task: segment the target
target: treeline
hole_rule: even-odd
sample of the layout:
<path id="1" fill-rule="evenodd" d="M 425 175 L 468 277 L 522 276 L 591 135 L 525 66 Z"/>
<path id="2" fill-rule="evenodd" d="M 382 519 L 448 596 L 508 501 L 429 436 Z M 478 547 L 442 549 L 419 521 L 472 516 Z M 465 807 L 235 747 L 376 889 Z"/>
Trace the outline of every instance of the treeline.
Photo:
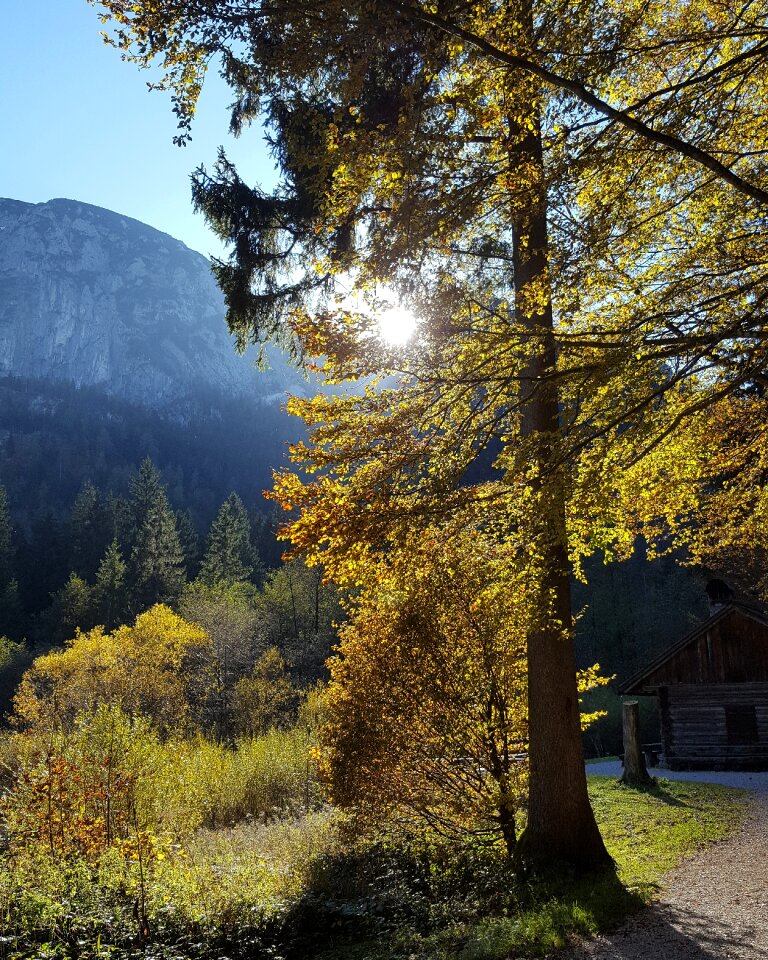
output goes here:
<path id="1" fill-rule="evenodd" d="M 199 530 L 208 527 L 221 503 L 231 490 L 238 490 L 247 504 L 256 503 L 263 489 L 271 486 L 271 470 L 284 462 L 287 443 L 302 436 L 302 428 L 282 411 L 280 400 L 229 396 L 202 390 L 185 403 L 165 409 L 143 407 L 105 394 L 102 390 L 61 383 L 19 378 L 0 378 L 0 483 L 6 487 L 16 523 L 27 529 L 50 514 L 61 520 L 84 484 L 90 481 L 100 490 L 125 493 L 137 463 L 149 455 L 163 475 L 171 502 L 188 509 Z M 268 562 L 277 564 L 279 553 L 273 547 Z"/>
<path id="2" fill-rule="evenodd" d="M 332 623 L 337 614 L 336 595 L 322 585 L 319 574 L 296 562 L 271 570 L 260 557 L 259 540 L 265 537 L 266 520 L 258 517 L 255 525 L 238 494 L 229 493 L 204 536 L 199 534 L 188 510 L 173 510 L 157 468 L 147 457 L 129 483 L 128 496 L 104 496 L 92 483 L 85 483 L 64 520 L 50 516 L 33 524 L 29 535 L 13 528 L 6 491 L 0 486 L 0 656 L 2 695 L 6 709 L 15 684 L 33 656 L 71 640 L 77 630 L 88 631 L 100 624 L 108 633 L 159 603 L 168 605 L 210 633 L 223 650 L 220 683 L 228 689 L 250 673 L 264 652 L 274 648 L 291 668 L 293 681 L 303 687 L 321 678 L 334 634 Z"/>
<path id="3" fill-rule="evenodd" d="M 575 582 L 573 591 L 577 658 L 581 668 L 599 662 L 602 675 L 616 678 L 606 687 L 597 688 L 584 696 L 582 709 L 606 711 L 583 735 L 588 756 L 622 753 L 621 699 L 617 692 L 619 685 L 681 639 L 697 624 L 710 615 L 705 589 L 707 574 L 683 564 L 680 553 L 649 559 L 643 538 L 638 538 L 633 554 L 626 561 L 606 563 L 599 553 L 586 564 L 587 583 Z M 641 697 L 642 738 L 646 742 L 656 742 L 660 737 L 656 698 Z"/>

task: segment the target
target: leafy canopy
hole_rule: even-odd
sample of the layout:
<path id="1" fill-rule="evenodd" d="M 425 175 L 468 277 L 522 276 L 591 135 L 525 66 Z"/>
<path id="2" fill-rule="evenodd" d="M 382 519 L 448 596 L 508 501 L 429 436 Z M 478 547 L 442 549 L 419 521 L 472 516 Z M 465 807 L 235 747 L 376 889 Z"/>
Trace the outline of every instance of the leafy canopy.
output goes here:
<path id="1" fill-rule="evenodd" d="M 378 457 L 383 465 L 372 481 L 441 496 L 461 479 L 482 450 L 504 445 L 498 468 L 505 476 L 524 477 L 530 457 L 521 441 L 521 413 L 537 386 L 529 378 L 530 357 L 544 346 L 512 309 L 515 231 L 544 177 L 549 225 L 547 270 L 518 293 L 530 315 L 553 293 L 558 366 L 546 375 L 557 380 L 563 411 L 563 441 L 557 457 L 572 466 L 569 489 L 578 506 L 569 523 L 573 554 L 627 546 L 632 537 L 622 509 L 635 495 L 615 499 L 622 471 L 662 444 L 669 459 L 697 457 L 680 438 L 680 424 L 765 380 L 765 222 L 767 54 L 764 2 L 738 10 L 719 0 L 643 3 L 609 0 L 421 4 L 398 0 L 262 4 L 151 3 L 105 0 L 97 4 L 114 29 L 110 39 L 142 66 L 160 57 L 182 126 L 189 123 L 206 69 L 217 59 L 235 94 L 231 125 L 238 132 L 261 115 L 283 178 L 272 195 L 246 185 L 223 155 L 215 171 L 196 176 L 195 199 L 232 249 L 231 260 L 217 265 L 233 330 L 244 340 L 273 336 L 288 314 L 301 350 L 329 357 L 325 370 L 330 381 L 394 372 L 406 375 L 409 391 L 294 406 L 313 425 L 325 422 L 311 464 L 349 476 Z M 383 286 L 396 291 L 421 319 L 418 345 L 406 358 L 376 340 L 374 311 L 339 296 L 341 286 L 376 304 Z M 539 115 L 542 170 L 525 158 L 523 146 Z M 354 410 L 357 421 L 374 424 L 366 436 L 332 433 Z"/>

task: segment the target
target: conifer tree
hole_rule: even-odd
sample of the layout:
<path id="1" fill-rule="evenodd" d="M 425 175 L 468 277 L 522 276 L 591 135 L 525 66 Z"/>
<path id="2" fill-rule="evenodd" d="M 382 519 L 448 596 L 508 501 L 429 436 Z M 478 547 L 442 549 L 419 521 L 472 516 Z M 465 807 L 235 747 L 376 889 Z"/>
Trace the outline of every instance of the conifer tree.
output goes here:
<path id="1" fill-rule="evenodd" d="M 14 550 L 12 531 L 6 489 L 0 485 L 0 635 L 6 635 L 12 639 L 18 639 L 22 624 L 22 614 L 17 581 L 15 577 Z"/>
<path id="2" fill-rule="evenodd" d="M 49 633 L 57 642 L 62 643 L 74 637 L 76 630 L 89 630 L 95 625 L 93 594 L 92 589 L 83 578 L 72 572 L 66 584 L 54 595 L 52 605 L 44 618 L 49 621 Z"/>
<path id="3" fill-rule="evenodd" d="M 13 561 L 13 551 L 11 525 L 7 494 L 5 488 L 0 484 L 0 589 L 12 579 Z"/>
<path id="4" fill-rule="evenodd" d="M 107 548 L 99 566 L 94 587 L 94 604 L 97 622 L 103 625 L 107 630 L 111 630 L 122 623 L 128 612 L 127 568 L 122 556 L 119 545 L 116 538 Z"/>
<path id="5" fill-rule="evenodd" d="M 70 518 L 70 540 L 71 548 L 70 557 L 73 571 L 87 580 L 91 580 L 95 575 L 101 558 L 110 538 L 110 526 L 108 514 L 103 504 L 99 493 L 92 483 L 87 482 L 82 487 L 73 505 Z"/>
<path id="6" fill-rule="evenodd" d="M 167 603 L 175 601 L 181 592 L 185 581 L 184 559 L 175 520 L 159 475 L 151 460 L 147 458 L 143 462 L 131 485 L 131 507 L 135 533 L 133 539 L 131 555 L 131 591 L 134 611 L 141 611 L 156 603 Z"/>
<path id="7" fill-rule="evenodd" d="M 20 572 L 19 581 L 21 585 L 22 601 L 25 608 L 30 614 L 45 610 L 50 604 L 51 596 L 61 590 L 66 583 L 70 572 L 69 540 L 67 527 L 51 513 L 47 512 L 39 516 L 33 521 L 29 538 L 23 545 L 20 558 Z"/>
<path id="8" fill-rule="evenodd" d="M 194 579 L 200 554 L 199 539 L 190 511 L 186 509 L 176 511 L 175 516 L 185 568 L 186 578 L 189 582 Z"/>
<path id="9" fill-rule="evenodd" d="M 161 497 L 166 495 L 160 475 L 151 458 L 146 457 L 142 462 L 137 473 L 130 481 L 130 512 L 133 523 L 133 535 L 135 536 L 144 523 L 151 509 Z"/>
<path id="10" fill-rule="evenodd" d="M 20 598 L 18 581 L 11 578 L 0 590 L 0 631 L 14 641 L 23 639 L 25 634 L 25 622 L 22 604 Z"/>
<path id="11" fill-rule="evenodd" d="M 132 553 L 133 595 L 135 611 L 144 610 L 157 603 L 171 603 L 177 599 L 185 583 L 184 562 L 174 516 L 163 491 L 156 502 L 150 506 L 145 521 L 138 530 Z"/>
<path id="12" fill-rule="evenodd" d="M 108 510 L 113 538 L 116 539 L 124 556 L 129 556 L 135 532 L 134 514 L 130 500 L 122 496 L 111 496 L 108 503 Z"/>
<path id="13" fill-rule="evenodd" d="M 200 578 L 205 584 L 246 582 L 254 571 L 254 559 L 250 536 L 251 532 L 248 514 L 239 496 L 233 492 L 222 504 L 209 532 L 206 548 L 200 571 Z"/>

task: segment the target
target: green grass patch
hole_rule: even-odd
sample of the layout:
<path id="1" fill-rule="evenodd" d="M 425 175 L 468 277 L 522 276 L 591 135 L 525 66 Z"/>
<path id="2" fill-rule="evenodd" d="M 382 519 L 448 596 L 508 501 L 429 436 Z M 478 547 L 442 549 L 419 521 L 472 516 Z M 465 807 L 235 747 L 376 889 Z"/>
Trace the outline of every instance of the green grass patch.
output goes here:
<path id="1" fill-rule="evenodd" d="M 623 883 L 647 899 L 657 887 L 659 879 L 692 852 L 708 843 L 724 839 L 743 819 L 746 795 L 742 791 L 711 784 L 658 779 L 655 785 L 647 789 L 628 788 L 612 777 L 595 776 L 589 778 L 591 801 L 607 847 L 618 866 L 618 874 Z"/>
<path id="2" fill-rule="evenodd" d="M 510 889 L 508 914 L 455 923 L 434 933 L 420 936 L 404 931 L 384 942 L 378 941 L 325 953 L 321 960 L 506 960 L 512 957 L 542 957 L 583 937 L 592 937 L 621 923 L 628 915 L 652 899 L 664 874 L 704 845 L 724 839 L 742 820 L 745 808 L 743 792 L 709 784 L 660 781 L 651 788 L 639 790 L 623 786 L 613 777 L 589 777 L 590 796 L 607 848 L 617 864 L 617 870 L 579 879 L 564 876 L 546 883 L 535 883 Z"/>

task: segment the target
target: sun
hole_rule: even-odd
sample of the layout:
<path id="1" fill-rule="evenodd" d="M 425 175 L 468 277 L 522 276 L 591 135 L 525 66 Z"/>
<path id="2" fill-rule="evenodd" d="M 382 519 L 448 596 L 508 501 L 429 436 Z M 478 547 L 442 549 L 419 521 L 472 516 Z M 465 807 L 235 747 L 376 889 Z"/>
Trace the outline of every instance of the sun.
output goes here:
<path id="1" fill-rule="evenodd" d="M 379 336 L 388 344 L 392 346 L 403 346 L 413 337 L 418 325 L 417 317 L 407 308 L 397 305 L 393 305 L 386 308 L 377 314 L 377 323 Z"/>

